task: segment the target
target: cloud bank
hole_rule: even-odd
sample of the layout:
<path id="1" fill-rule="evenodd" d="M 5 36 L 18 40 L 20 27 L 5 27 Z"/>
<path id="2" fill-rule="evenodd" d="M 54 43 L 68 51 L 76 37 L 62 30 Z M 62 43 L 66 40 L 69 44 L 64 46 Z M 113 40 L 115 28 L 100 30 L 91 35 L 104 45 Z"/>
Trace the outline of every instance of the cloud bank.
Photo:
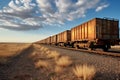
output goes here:
<path id="1" fill-rule="evenodd" d="M 34 30 L 38 29 L 47 25 L 62 25 L 67 21 L 71 21 L 80 18 L 85 17 L 87 10 L 91 9 L 95 9 L 96 7 L 96 13 L 104 8 L 108 7 L 108 5 L 106 5 L 96 6 L 99 5 L 101 3 L 100 0 L 12 0 L 6 5 L 8 6 L 4 6 L 0 11 L 0 28 L 3 28 L 13 30 L 19 30 L 17 31 L 24 30 Z"/>

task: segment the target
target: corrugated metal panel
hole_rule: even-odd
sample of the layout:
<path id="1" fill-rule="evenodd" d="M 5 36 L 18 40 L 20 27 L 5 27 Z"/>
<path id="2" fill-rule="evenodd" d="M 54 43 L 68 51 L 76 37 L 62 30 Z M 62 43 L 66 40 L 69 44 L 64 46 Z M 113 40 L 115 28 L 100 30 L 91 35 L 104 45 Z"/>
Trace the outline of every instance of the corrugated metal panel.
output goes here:
<path id="1" fill-rule="evenodd" d="M 80 31 L 79 29 L 80 33 L 80 39 L 82 39 L 82 26 L 78 26 L 80 27 Z"/>
<path id="2" fill-rule="evenodd" d="M 95 39 L 96 35 L 95 29 L 96 23 L 95 22 L 96 20 L 94 18 L 92 21 L 91 19 L 88 23 L 88 40 L 91 40 Z"/>
<path id="3" fill-rule="evenodd" d="M 51 36 L 51 43 L 57 43 L 57 35 L 53 35 L 55 36 Z"/>
<path id="4" fill-rule="evenodd" d="M 66 42 L 71 40 L 71 31 L 70 30 L 66 30 L 66 31 L 59 33 L 57 36 L 58 39 L 57 40 L 58 44 L 60 42 Z"/>
<path id="5" fill-rule="evenodd" d="M 89 39 L 90 40 L 95 38 L 96 36 L 96 32 L 95 31 L 96 27 L 95 29 L 96 23 L 95 21 L 97 20 L 93 19 L 93 20 L 91 20 L 76 27 L 72 28 L 71 33 L 72 37 L 72 41 L 84 40 L 88 39 L 87 40 Z"/>
<path id="6" fill-rule="evenodd" d="M 52 43 L 51 42 L 51 37 L 49 37 L 45 39 L 45 43 L 48 44 Z"/>
<path id="7" fill-rule="evenodd" d="M 71 41 L 71 31 L 69 29 L 68 34 L 68 41 Z"/>
<path id="8" fill-rule="evenodd" d="M 96 33 L 97 37 L 95 38 L 102 39 L 118 39 L 119 37 L 119 25 L 118 27 L 119 22 L 114 20 L 104 19 L 100 19 L 98 18 L 96 22 L 97 26 L 96 27 Z"/>
<path id="9" fill-rule="evenodd" d="M 85 39 L 88 39 L 88 26 L 86 22 L 85 25 Z"/>

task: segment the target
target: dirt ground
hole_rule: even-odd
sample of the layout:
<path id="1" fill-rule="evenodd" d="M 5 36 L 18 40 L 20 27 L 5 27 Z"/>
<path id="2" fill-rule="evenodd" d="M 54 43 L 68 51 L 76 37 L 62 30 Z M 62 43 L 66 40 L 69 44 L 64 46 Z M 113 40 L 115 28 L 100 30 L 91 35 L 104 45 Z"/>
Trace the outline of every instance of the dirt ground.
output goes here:
<path id="1" fill-rule="evenodd" d="M 59 73 L 54 72 L 55 66 L 56 68 L 55 60 L 50 58 L 46 58 L 46 55 L 43 53 L 47 53 L 46 50 L 42 51 L 41 48 L 41 46 L 34 44 L 27 48 L 23 49 L 19 54 L 11 58 L 4 64 L 0 64 L 0 80 L 83 80 L 82 78 L 78 78 L 73 74 L 72 69 L 75 64 L 86 64 L 95 66 L 96 70 L 96 73 L 93 79 L 94 80 L 120 80 L 120 58 L 111 57 L 109 56 L 92 54 L 75 51 L 62 49 L 54 47 L 46 46 L 43 47 L 48 47 L 46 48 L 50 50 L 48 51 L 56 51 L 62 55 L 71 57 L 72 61 L 73 61 L 72 65 L 71 65 L 67 67 L 62 68 L 63 71 Z M 48 61 L 51 66 L 46 68 L 42 67 L 38 68 L 36 68 L 35 63 L 38 59 Z M 34 55 L 34 53 L 36 54 L 38 55 Z"/>

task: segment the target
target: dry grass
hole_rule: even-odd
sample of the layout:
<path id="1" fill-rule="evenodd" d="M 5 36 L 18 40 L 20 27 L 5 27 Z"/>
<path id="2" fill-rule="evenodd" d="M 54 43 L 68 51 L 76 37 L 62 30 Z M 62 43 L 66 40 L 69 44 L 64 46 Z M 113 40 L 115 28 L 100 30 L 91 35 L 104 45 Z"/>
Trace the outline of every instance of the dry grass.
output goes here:
<path id="1" fill-rule="evenodd" d="M 66 56 L 63 56 L 59 58 L 56 62 L 57 65 L 60 66 L 64 67 L 68 66 L 72 64 L 72 59 L 71 61 L 70 57 Z"/>
<path id="2" fill-rule="evenodd" d="M 5 57 L 9 57 L 15 55 L 16 55 L 21 51 L 26 48 L 30 46 L 32 44 L 29 44 L 25 43 L 27 44 L 23 43 L 24 44 L 20 43 L 1 43 L 0 46 L 0 56 Z"/>
<path id="3" fill-rule="evenodd" d="M 56 59 L 61 55 L 59 53 L 55 51 L 53 51 L 49 52 L 49 54 L 47 56 L 47 58 L 52 58 Z"/>
<path id="4" fill-rule="evenodd" d="M 48 50 L 44 53 L 49 54 L 52 52 L 49 50 Z"/>
<path id="5" fill-rule="evenodd" d="M 76 65 L 74 69 L 73 67 L 73 73 L 78 77 L 83 77 L 83 66 L 79 65 Z"/>
<path id="6" fill-rule="evenodd" d="M 37 60 L 39 61 L 35 62 L 35 67 L 38 68 L 48 68 L 50 65 L 48 61 L 42 60 Z"/>
<path id="7" fill-rule="evenodd" d="M 55 72 L 57 73 L 61 73 L 63 71 L 63 67 L 59 66 L 55 66 Z"/>
<path id="8" fill-rule="evenodd" d="M 40 54 L 46 55 L 50 53 L 51 52 L 48 48 L 44 47 L 40 47 L 41 54 L 40 52 Z"/>
<path id="9" fill-rule="evenodd" d="M 59 80 L 58 77 L 53 76 L 53 77 L 50 78 L 50 80 Z"/>
<path id="10" fill-rule="evenodd" d="M 6 64 L 8 62 L 8 58 L 13 57 L 17 55 L 23 50 L 29 47 L 31 44 L 27 43 L 0 43 L 0 64 Z"/>
<path id="11" fill-rule="evenodd" d="M 94 76 L 96 72 L 95 68 L 93 67 L 95 66 L 82 65 L 83 66 L 79 65 L 76 65 L 74 69 L 73 67 L 73 72 L 77 77 L 82 78 L 85 80 L 92 80 L 92 79 Z"/>
<path id="12" fill-rule="evenodd" d="M 32 57 L 36 57 L 37 53 L 35 52 L 34 52 L 29 56 Z"/>
<path id="13" fill-rule="evenodd" d="M 47 51 L 49 49 L 45 47 L 41 47 L 40 50 L 43 51 Z"/>

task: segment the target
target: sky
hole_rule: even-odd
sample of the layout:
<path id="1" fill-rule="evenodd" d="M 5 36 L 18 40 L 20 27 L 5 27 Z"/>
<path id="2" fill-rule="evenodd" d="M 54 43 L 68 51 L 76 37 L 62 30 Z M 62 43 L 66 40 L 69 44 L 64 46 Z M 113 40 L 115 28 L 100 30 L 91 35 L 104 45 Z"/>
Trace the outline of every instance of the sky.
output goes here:
<path id="1" fill-rule="evenodd" d="M 105 17 L 110 18 L 120 19 L 120 10 L 119 12 L 120 7 L 119 2 L 120 4 L 120 0 L 78 0 L 0 0 L 0 42 L 33 42 L 38 41 L 47 37 L 61 32 L 67 30 L 71 29 L 71 28 L 83 23 L 91 19 L 96 17 L 103 18 Z"/>

